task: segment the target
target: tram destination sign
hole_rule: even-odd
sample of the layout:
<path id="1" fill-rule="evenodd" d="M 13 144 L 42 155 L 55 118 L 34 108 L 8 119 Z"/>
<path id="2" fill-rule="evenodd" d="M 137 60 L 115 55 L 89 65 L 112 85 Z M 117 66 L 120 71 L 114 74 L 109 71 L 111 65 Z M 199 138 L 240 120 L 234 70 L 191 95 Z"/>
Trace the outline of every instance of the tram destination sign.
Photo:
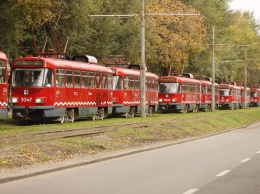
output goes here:
<path id="1" fill-rule="evenodd" d="M 15 63 L 15 65 L 30 66 L 42 66 L 43 65 L 43 61 L 41 60 L 17 60 Z"/>

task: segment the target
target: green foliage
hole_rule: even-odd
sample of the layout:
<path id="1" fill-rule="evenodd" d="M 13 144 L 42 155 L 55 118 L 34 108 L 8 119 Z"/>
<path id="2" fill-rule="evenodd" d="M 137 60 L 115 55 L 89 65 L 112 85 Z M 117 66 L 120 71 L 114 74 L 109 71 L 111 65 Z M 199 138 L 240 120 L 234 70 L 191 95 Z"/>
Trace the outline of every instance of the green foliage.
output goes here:
<path id="1" fill-rule="evenodd" d="M 54 35 L 57 35 L 61 51 L 63 51 L 68 37 L 69 41 L 66 54 L 70 56 L 77 54 L 87 54 L 95 56 L 99 59 L 116 54 L 124 55 L 135 63 L 140 63 L 141 41 L 140 33 L 141 25 L 141 0 L 97 0 L 44 0 L 9 0 L 0 2 L 1 35 L 0 42 L 0 50 L 5 52 L 10 59 L 34 53 L 31 35 L 32 31 L 37 41 L 38 49 L 42 51 L 45 40 L 49 39 L 45 49 L 56 49 Z M 229 10 L 228 3 L 232 0 L 166 0 L 162 1 L 156 0 L 145 0 L 146 6 L 145 14 L 156 13 L 181 13 L 185 14 L 198 12 L 201 16 L 146 16 L 146 62 L 148 69 L 159 74 L 161 67 L 165 67 L 180 72 L 188 72 L 202 76 L 211 76 L 211 62 L 212 56 L 211 47 L 206 45 L 212 44 L 212 27 L 215 26 L 215 44 L 250 44 L 248 51 L 248 58 L 258 58 L 260 49 L 259 26 L 252 13 Z M 224 60 L 231 60 L 244 59 L 244 48 L 240 47 L 216 46 L 216 73 L 218 79 L 236 79 L 241 80 L 243 75 L 237 71 L 240 65 L 235 64 L 238 68 L 232 67 L 232 73 L 228 66 L 224 67 L 220 63 Z M 136 13 L 135 17 L 93 17 L 90 15 L 126 15 Z M 258 83 L 257 76 L 249 75 L 249 83 Z M 251 62 L 249 66 L 255 69 L 260 67 L 258 61 Z M 225 75 L 223 78 L 223 70 Z"/>

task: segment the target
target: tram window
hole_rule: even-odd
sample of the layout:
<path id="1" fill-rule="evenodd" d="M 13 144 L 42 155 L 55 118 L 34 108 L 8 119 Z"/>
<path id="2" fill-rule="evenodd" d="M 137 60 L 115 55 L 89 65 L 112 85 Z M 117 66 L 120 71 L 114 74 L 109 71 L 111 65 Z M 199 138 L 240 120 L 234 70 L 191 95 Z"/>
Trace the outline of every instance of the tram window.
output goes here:
<path id="1" fill-rule="evenodd" d="M 103 74 L 102 79 L 102 86 L 100 87 L 104 88 L 107 88 L 107 75 L 105 74 Z"/>
<path id="2" fill-rule="evenodd" d="M 96 79 L 96 86 L 97 88 L 101 88 L 101 78 L 102 78 L 100 73 L 96 73 L 96 77 L 95 75 Z"/>
<path id="3" fill-rule="evenodd" d="M 150 90 L 150 79 L 148 78 L 146 78 L 146 90 Z"/>
<path id="4" fill-rule="evenodd" d="M 140 89 L 140 83 L 139 78 L 136 77 L 135 80 L 135 89 L 138 90 Z"/>
<path id="5" fill-rule="evenodd" d="M 69 88 L 73 87 L 73 71 L 71 70 L 66 70 L 66 87 L 70 87 Z"/>
<path id="6" fill-rule="evenodd" d="M 153 87 L 154 91 L 158 91 L 158 80 L 154 80 L 154 89 Z"/>
<path id="7" fill-rule="evenodd" d="M 180 89 L 180 87 L 179 83 L 160 83 L 159 88 L 159 92 L 164 93 L 178 93 Z"/>
<path id="8" fill-rule="evenodd" d="M 113 90 L 122 90 L 123 88 L 123 80 L 121 76 L 113 76 Z"/>
<path id="9" fill-rule="evenodd" d="M 80 71 L 76 71 L 75 69 L 74 74 L 74 80 L 73 84 L 74 82 L 74 87 L 75 87 L 79 88 L 80 86 Z"/>
<path id="10" fill-rule="evenodd" d="M 88 73 L 84 71 L 82 73 L 82 79 L 81 86 L 84 87 L 88 87 Z"/>
<path id="11" fill-rule="evenodd" d="M 228 89 L 220 89 L 219 92 L 220 96 L 229 96 L 230 94 L 230 90 Z"/>
<path id="12" fill-rule="evenodd" d="M 95 83 L 94 76 L 95 74 L 91 72 L 89 74 L 89 80 L 90 84 L 89 87 L 91 88 L 95 88 Z"/>
<path id="13" fill-rule="evenodd" d="M 129 80 L 129 77 L 124 77 L 124 86 L 125 90 L 128 90 L 129 88 L 129 84 L 128 86 L 129 82 L 128 84 Z"/>
<path id="14" fill-rule="evenodd" d="M 57 69 L 56 72 L 56 86 L 59 87 L 64 87 L 65 86 L 64 81 L 64 70 L 62 69 Z"/>
<path id="15" fill-rule="evenodd" d="M 135 86 L 135 78 L 134 77 L 130 77 L 129 88 L 132 90 L 134 90 Z"/>
<path id="16" fill-rule="evenodd" d="M 54 86 L 54 78 L 53 71 L 50 69 L 45 69 L 44 74 L 43 82 L 43 86 L 48 87 L 50 87 Z"/>
<path id="17" fill-rule="evenodd" d="M 113 85 L 112 83 L 113 76 L 112 75 L 108 75 L 108 89 L 112 89 Z M 121 83 L 121 87 L 122 87 L 122 83 Z M 122 79 L 122 78 L 121 79 Z M 122 81 L 121 81 L 122 82 Z"/>
<path id="18" fill-rule="evenodd" d="M 258 95 L 258 93 L 256 92 L 251 92 L 250 96 L 253 97 L 257 97 Z"/>
<path id="19" fill-rule="evenodd" d="M 4 61 L 0 61 L 0 83 L 5 83 L 6 81 L 6 63 Z"/>

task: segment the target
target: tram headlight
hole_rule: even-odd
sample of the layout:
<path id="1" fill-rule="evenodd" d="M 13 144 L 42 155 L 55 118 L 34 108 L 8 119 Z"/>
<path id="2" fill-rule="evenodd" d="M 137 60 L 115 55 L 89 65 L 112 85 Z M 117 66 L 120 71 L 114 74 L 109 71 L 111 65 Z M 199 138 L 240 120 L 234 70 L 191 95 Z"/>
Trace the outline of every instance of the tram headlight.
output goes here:
<path id="1" fill-rule="evenodd" d="M 43 98 L 35 98 L 35 103 L 38 104 L 42 104 L 44 102 Z"/>
<path id="2" fill-rule="evenodd" d="M 12 97 L 12 101 L 10 102 L 14 103 L 18 103 L 18 98 L 16 97 Z"/>
<path id="3" fill-rule="evenodd" d="M 176 102 L 177 101 L 174 97 L 174 99 L 172 99 L 172 102 Z"/>
<path id="4" fill-rule="evenodd" d="M 161 99 L 157 100 L 160 102 L 163 102 L 163 100 Z"/>
<path id="5" fill-rule="evenodd" d="M 229 99 L 227 99 L 226 102 L 229 102 Z"/>

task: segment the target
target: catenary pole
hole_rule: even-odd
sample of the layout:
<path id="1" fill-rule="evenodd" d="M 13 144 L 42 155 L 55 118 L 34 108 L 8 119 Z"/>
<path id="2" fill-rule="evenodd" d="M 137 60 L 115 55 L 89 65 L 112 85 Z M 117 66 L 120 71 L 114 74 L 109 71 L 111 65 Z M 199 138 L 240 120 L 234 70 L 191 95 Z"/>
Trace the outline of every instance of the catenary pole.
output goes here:
<path id="1" fill-rule="evenodd" d="M 140 90 L 141 88 L 140 95 L 140 114 L 141 118 L 147 117 L 146 116 L 145 110 L 146 102 L 146 92 L 145 94 L 146 89 L 146 85 L 145 74 L 146 70 L 145 53 L 145 2 L 146 1 L 142 0 L 141 7 L 141 57 L 140 74 Z"/>
<path id="2" fill-rule="evenodd" d="M 215 111 L 215 30 L 213 26 L 212 31 L 212 93 L 211 108 L 212 111 Z"/>

